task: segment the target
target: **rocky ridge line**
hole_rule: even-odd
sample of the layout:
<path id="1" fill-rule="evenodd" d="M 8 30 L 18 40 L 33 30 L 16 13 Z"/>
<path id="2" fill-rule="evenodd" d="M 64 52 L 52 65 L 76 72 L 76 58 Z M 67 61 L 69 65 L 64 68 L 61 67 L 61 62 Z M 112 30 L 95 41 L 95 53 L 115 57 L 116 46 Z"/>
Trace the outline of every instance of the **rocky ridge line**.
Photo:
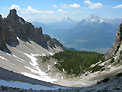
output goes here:
<path id="1" fill-rule="evenodd" d="M 115 40 L 111 49 L 106 53 L 105 58 L 107 61 L 106 65 L 114 65 L 118 64 L 121 65 L 120 61 L 121 63 L 122 61 L 122 23 L 121 23 L 118 29 L 118 32 L 117 32 Z"/>
<path id="2" fill-rule="evenodd" d="M 54 48 L 57 46 L 63 48 L 63 46 L 59 41 L 54 38 L 52 38 L 49 36 L 45 34 L 43 34 L 41 26 L 40 28 L 36 28 L 30 23 L 26 21 L 22 18 L 17 15 L 17 11 L 14 9 L 12 10 L 10 10 L 10 12 L 8 16 L 6 17 L 8 18 L 2 18 L 1 14 L 0 17 L 0 50 L 4 51 L 9 52 L 8 47 L 7 49 L 7 45 L 14 47 L 15 47 L 20 44 L 19 43 L 19 42 L 17 38 L 18 38 L 26 42 L 34 41 L 35 42 L 40 45 L 44 48 L 48 49 L 49 47 Z"/>

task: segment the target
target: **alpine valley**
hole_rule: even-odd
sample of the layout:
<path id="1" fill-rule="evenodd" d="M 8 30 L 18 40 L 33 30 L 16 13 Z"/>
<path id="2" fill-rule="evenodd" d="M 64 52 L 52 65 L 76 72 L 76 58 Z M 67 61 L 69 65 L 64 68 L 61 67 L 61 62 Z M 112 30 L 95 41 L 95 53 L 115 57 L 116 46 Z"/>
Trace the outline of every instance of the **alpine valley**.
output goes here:
<path id="1" fill-rule="evenodd" d="M 14 9 L 13 8 L 5 19 L 0 16 L 0 92 L 122 92 L 122 23 L 116 25 L 105 22 L 101 19 L 93 15 L 87 20 L 85 19 L 77 23 L 69 19 L 68 20 L 73 24 L 71 30 L 71 34 L 65 39 L 69 39 L 74 42 L 77 40 L 79 43 L 76 42 L 74 45 L 79 46 L 76 48 L 80 48 L 81 43 L 87 43 L 82 45 L 83 49 L 91 44 L 90 49 L 94 49 L 97 47 L 102 47 L 106 48 L 113 44 L 112 48 L 104 54 L 92 51 L 78 51 L 66 49 L 56 38 L 51 38 L 48 34 L 43 34 L 42 27 L 39 26 L 38 28 L 26 21 L 21 17 L 17 15 L 17 11 Z M 116 35 L 114 43 L 112 42 L 117 29 L 116 26 L 118 26 L 118 31 Z M 63 32 L 63 35 L 62 39 L 68 35 L 69 35 L 69 31 L 68 33 Z M 108 44 L 103 45 L 105 41 Z M 91 30 L 95 30 L 91 33 L 90 32 Z M 90 30 L 85 28 L 92 28 Z M 66 30 L 69 29 L 68 25 Z M 75 32 L 76 28 L 78 33 Z M 69 40 L 66 41 L 70 44 Z M 96 43 L 98 45 L 92 45 Z M 106 41 L 102 39 L 106 39 Z M 74 38 L 73 33 L 75 36 Z"/>

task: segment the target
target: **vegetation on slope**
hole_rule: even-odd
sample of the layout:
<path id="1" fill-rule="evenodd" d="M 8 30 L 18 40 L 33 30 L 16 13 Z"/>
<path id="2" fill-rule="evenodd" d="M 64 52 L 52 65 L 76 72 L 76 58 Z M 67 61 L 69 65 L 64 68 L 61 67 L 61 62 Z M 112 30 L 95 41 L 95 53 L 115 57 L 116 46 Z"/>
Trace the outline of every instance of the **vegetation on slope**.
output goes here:
<path id="1" fill-rule="evenodd" d="M 75 74 L 73 75 L 77 76 L 89 70 L 90 71 L 94 72 L 99 70 L 103 67 L 97 65 L 93 67 L 90 67 L 91 65 L 96 63 L 100 61 L 101 60 L 103 61 L 104 58 L 102 57 L 105 55 L 96 52 L 86 51 L 77 51 L 65 50 L 62 52 L 56 53 L 56 54 L 52 56 L 54 58 L 58 60 L 58 63 L 55 65 L 56 67 L 57 68 L 61 71 L 63 72 L 64 71 L 69 75 Z"/>
<path id="2" fill-rule="evenodd" d="M 64 51 L 60 52 L 57 53 L 52 56 L 42 56 L 37 58 L 42 60 L 42 62 L 46 62 L 53 58 L 54 59 L 58 60 L 57 61 L 57 63 L 55 65 L 56 68 L 62 72 L 66 73 L 67 75 L 71 75 L 78 76 L 88 71 L 89 71 L 93 72 L 98 71 L 102 69 L 102 66 L 99 66 L 99 64 L 95 64 L 101 61 L 104 61 L 104 54 L 96 53 L 98 52 L 87 51 L 83 51 L 67 50 L 65 49 Z M 95 65 L 91 67 L 91 65 L 93 65 L 94 63 Z"/>

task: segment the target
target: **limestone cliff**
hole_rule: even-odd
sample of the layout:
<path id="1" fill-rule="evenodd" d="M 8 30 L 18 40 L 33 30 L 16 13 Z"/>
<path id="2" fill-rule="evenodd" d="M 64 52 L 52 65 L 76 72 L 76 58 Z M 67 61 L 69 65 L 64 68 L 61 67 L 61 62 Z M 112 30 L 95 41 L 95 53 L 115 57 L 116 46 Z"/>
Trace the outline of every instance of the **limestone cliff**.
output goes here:
<path id="1" fill-rule="evenodd" d="M 109 63 L 115 63 L 113 64 L 117 63 L 115 64 L 120 63 L 121 60 L 122 62 L 122 23 L 121 23 L 118 29 L 118 30 L 115 40 L 111 49 L 106 53 L 105 58 L 106 60 L 110 60 L 111 62 Z"/>
<path id="2" fill-rule="evenodd" d="M 30 40 L 35 42 L 40 45 L 44 48 L 48 49 L 49 47 L 54 48 L 56 47 L 54 46 L 58 46 L 62 48 L 63 48 L 63 45 L 57 40 L 56 39 L 52 39 L 50 36 L 46 35 L 43 34 L 41 26 L 40 28 L 36 28 L 30 23 L 26 21 L 22 18 L 17 15 L 17 11 L 14 9 L 12 10 L 10 10 L 10 12 L 8 16 L 6 16 L 8 17 L 3 19 L 1 15 L 0 18 L 0 50 L 4 51 L 6 51 L 4 50 L 9 51 L 6 46 L 7 43 L 10 46 L 14 46 L 14 47 L 18 45 L 19 45 L 19 41 L 18 41 L 17 37 L 22 40 L 26 42 L 26 41 L 29 42 Z"/>

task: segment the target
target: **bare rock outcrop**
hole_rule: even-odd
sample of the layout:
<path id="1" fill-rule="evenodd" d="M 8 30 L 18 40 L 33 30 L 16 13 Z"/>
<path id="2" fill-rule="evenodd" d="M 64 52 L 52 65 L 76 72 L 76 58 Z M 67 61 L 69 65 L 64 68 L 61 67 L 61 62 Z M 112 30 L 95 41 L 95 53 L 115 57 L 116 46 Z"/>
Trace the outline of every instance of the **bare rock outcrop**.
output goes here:
<path id="1" fill-rule="evenodd" d="M 106 64 L 107 68 L 109 65 L 115 66 L 116 65 L 120 66 L 122 62 L 122 23 L 121 23 L 118 29 L 118 32 L 117 32 L 115 40 L 111 49 L 107 52 L 105 56 L 105 60 L 107 60 Z"/>
<path id="2" fill-rule="evenodd" d="M 107 53 L 106 55 L 106 59 L 108 59 L 117 55 L 121 53 L 122 49 L 121 50 L 122 40 L 122 23 L 121 23 L 118 29 L 118 30 L 114 43 L 112 47 Z"/>
<path id="3" fill-rule="evenodd" d="M 44 48 L 48 49 L 49 47 L 54 48 L 56 47 L 54 46 L 58 46 L 62 48 L 63 48 L 63 46 L 60 42 L 55 39 L 55 40 L 51 38 L 51 37 L 47 35 L 45 36 L 42 31 L 42 30 L 41 26 L 40 28 L 36 28 L 30 23 L 26 21 L 22 18 L 17 15 L 17 11 L 14 9 L 12 10 L 10 10 L 10 12 L 7 17 L 8 18 L 4 18 L 4 20 L 0 14 L 0 50 L 4 51 L 7 47 L 6 44 L 10 45 L 11 46 L 15 46 L 19 45 L 19 43 L 17 37 L 24 41 L 28 41 L 29 42 L 30 40 L 35 42 L 40 45 Z"/>

